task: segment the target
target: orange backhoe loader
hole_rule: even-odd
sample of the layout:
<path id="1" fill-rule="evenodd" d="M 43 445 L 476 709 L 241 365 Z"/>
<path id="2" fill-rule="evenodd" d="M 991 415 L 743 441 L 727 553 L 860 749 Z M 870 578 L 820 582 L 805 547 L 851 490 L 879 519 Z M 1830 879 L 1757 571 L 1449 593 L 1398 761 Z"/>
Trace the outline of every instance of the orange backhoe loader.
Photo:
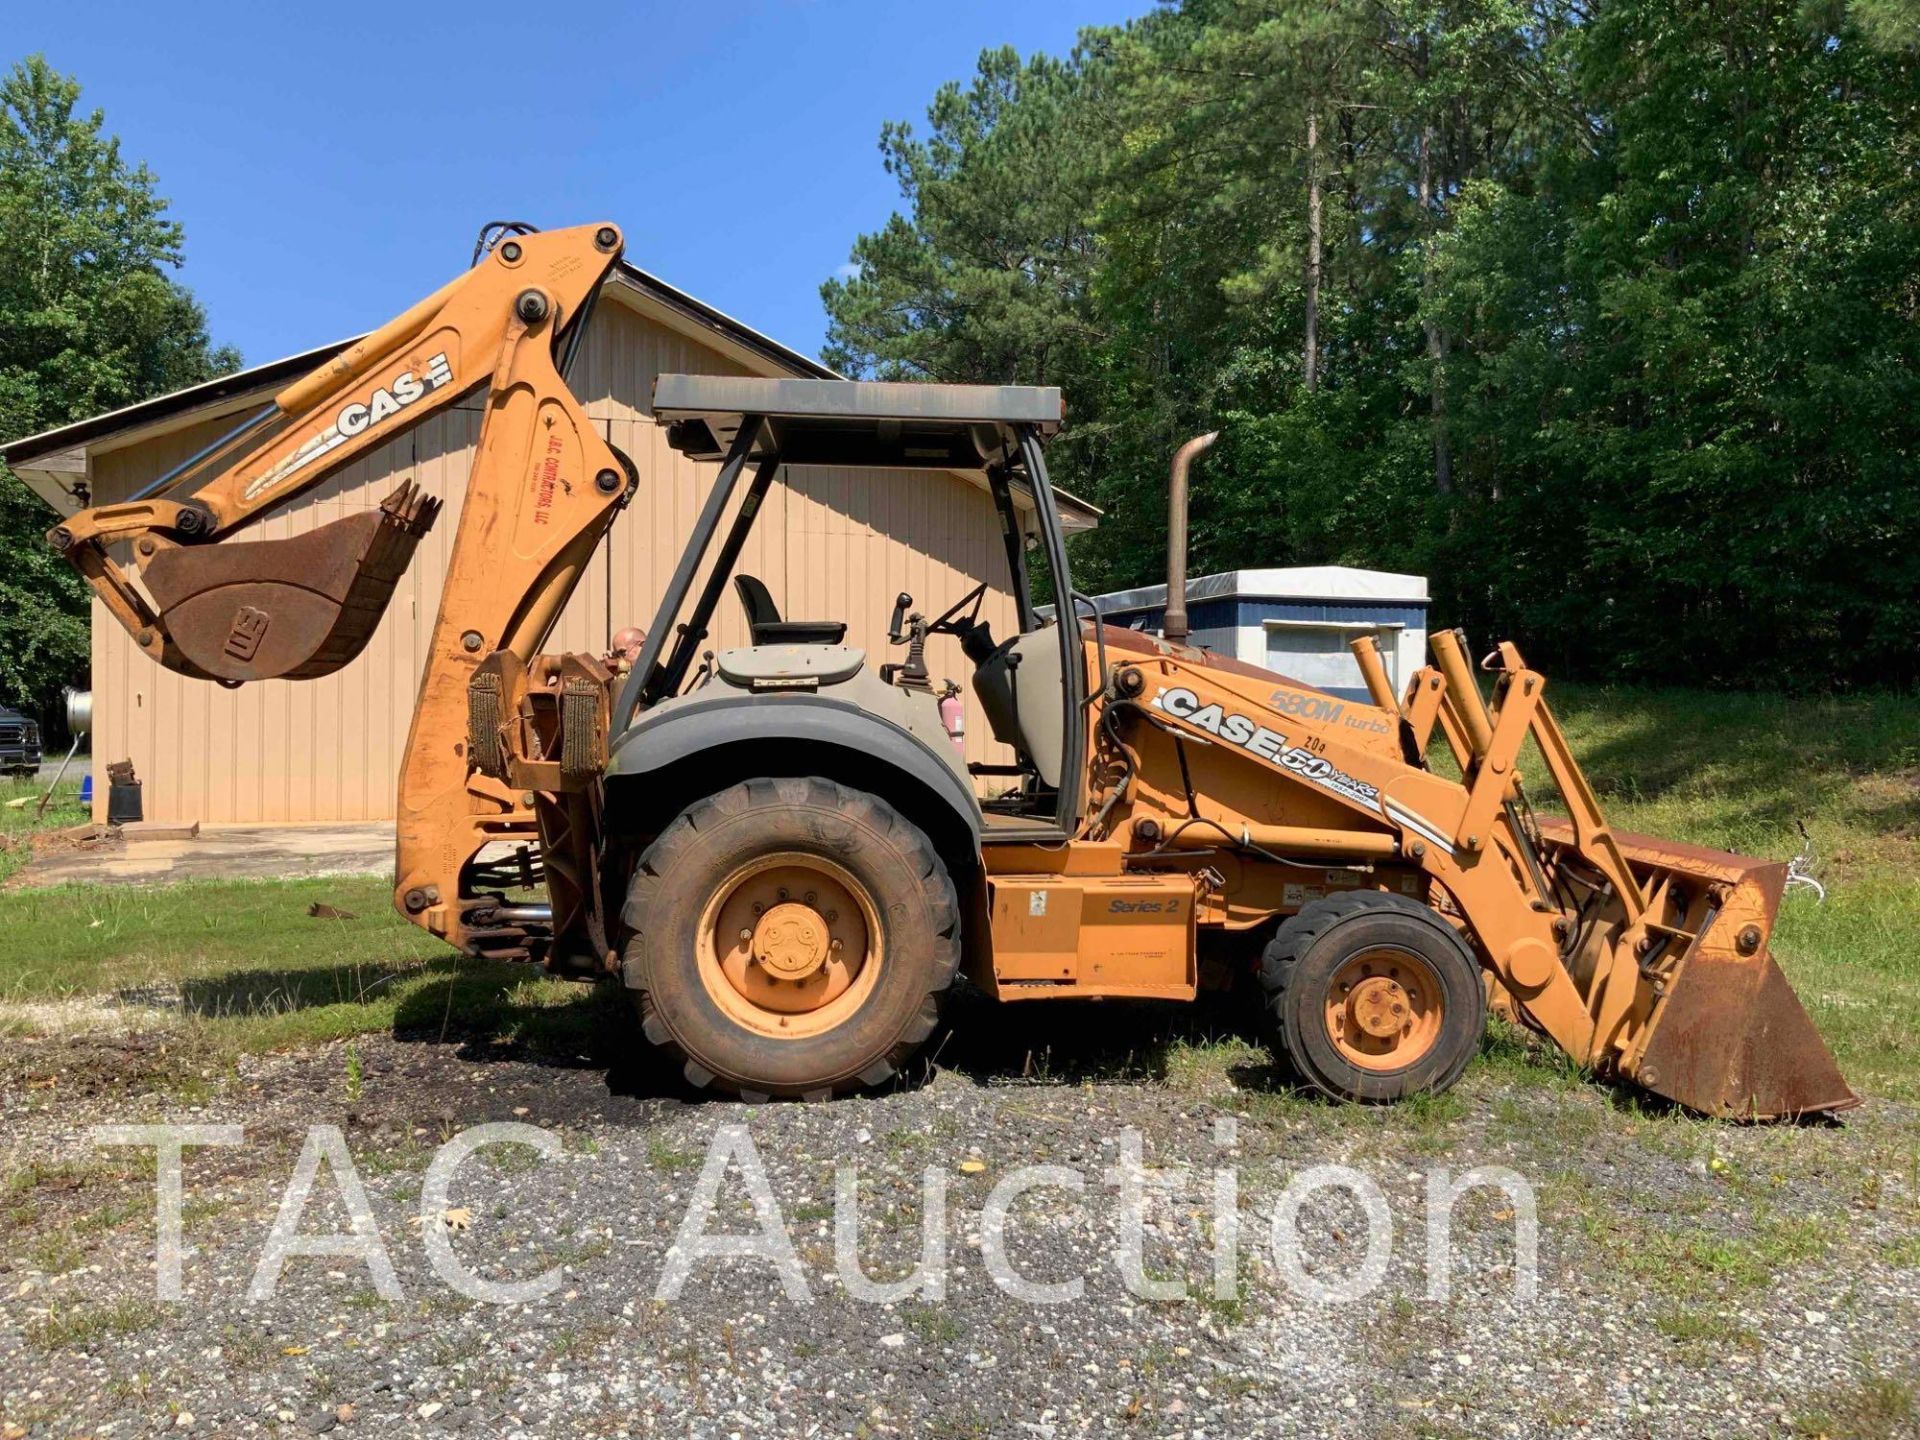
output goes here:
<path id="1" fill-rule="evenodd" d="M 1199 963 L 1200 933 L 1215 932 L 1263 988 L 1278 1048 L 1307 1083 L 1342 1100 L 1386 1101 L 1451 1085 L 1476 1051 L 1489 998 L 1586 1065 L 1712 1115 L 1763 1118 L 1842 1109 L 1856 1101 L 1768 952 L 1786 866 L 1611 832 L 1546 702 L 1546 682 L 1510 643 L 1491 652 L 1488 700 L 1457 632 L 1433 636 L 1433 660 L 1396 696 L 1371 640 L 1353 647 L 1372 703 L 1344 699 L 1186 644 L 1183 502 L 1174 505 L 1170 605 L 1163 639 L 1083 619 L 1043 454 L 1063 415 L 1056 389 L 661 375 L 654 415 L 682 454 L 717 463 L 711 490 L 630 672 L 540 649 L 577 578 L 639 480 L 585 414 L 563 378 L 623 237 L 604 224 L 549 232 L 490 226 L 471 270 L 293 385 L 230 434 L 129 501 L 78 513 L 49 536 L 156 662 L 222 684 L 324 675 L 352 661 L 369 637 L 439 502 L 405 484 L 379 508 L 286 540 L 247 541 L 248 524 L 460 397 L 482 396 L 485 416 L 399 782 L 396 906 L 457 949 L 625 985 L 648 1039 L 679 1054 L 689 1079 L 752 1098 L 826 1095 L 888 1080 L 926 1038 L 959 971 L 997 1000 L 1192 999 L 1219 967 Z M 976 473 L 1003 518 L 1004 554 L 932 621 L 896 596 L 889 631 L 905 658 L 880 665 L 843 642 L 844 619 L 782 619 L 764 587 L 733 572 L 764 499 L 787 465 Z M 958 660 L 1011 764 L 967 764 L 950 741 L 928 659 L 934 643 Z M 748 608 L 753 644 L 714 655 L 701 649 L 731 578 Z M 1535 818 L 1518 768 L 1531 738 L 1569 814 Z M 982 599 L 992 587 L 1012 596 L 1015 634 L 993 635 Z M 1029 555 L 1045 562 L 1061 618 L 1035 607 Z M 1436 740 L 1452 753 L 1451 773 L 1428 762 Z"/>

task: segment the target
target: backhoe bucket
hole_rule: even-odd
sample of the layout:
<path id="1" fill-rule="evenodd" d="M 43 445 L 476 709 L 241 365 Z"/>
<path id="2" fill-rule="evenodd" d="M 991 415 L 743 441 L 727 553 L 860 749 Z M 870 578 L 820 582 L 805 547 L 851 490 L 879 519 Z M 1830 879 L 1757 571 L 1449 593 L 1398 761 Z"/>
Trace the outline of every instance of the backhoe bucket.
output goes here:
<path id="1" fill-rule="evenodd" d="M 1705 1115 L 1752 1120 L 1782 1119 L 1851 1108 L 1859 1103 L 1770 951 L 1769 944 L 1785 883 L 1787 865 L 1616 831 L 1614 837 L 1644 889 L 1651 895 L 1666 885 L 1688 898 L 1681 927 L 1694 936 L 1669 968 L 1658 954 L 1648 959 L 1655 978 L 1653 1006 L 1619 1062 L 1620 1074 L 1647 1089 Z"/>
<path id="2" fill-rule="evenodd" d="M 311 679 L 335 672 L 358 655 L 372 635 L 416 547 L 436 518 L 440 503 L 406 482 L 375 511 L 360 512 L 290 539 L 219 543 L 166 549 L 154 556 L 141 576 L 157 607 L 159 622 L 186 669 L 231 683 L 272 678 Z"/>

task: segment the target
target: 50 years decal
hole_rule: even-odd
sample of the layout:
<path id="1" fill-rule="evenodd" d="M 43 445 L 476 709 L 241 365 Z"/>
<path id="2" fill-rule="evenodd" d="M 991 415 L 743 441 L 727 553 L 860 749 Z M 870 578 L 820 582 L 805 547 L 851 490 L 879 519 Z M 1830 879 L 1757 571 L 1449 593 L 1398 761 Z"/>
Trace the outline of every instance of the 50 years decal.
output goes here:
<path id="1" fill-rule="evenodd" d="M 1151 707 L 1174 717 L 1356 803 L 1374 807 L 1378 801 L 1378 788 L 1351 776 L 1303 746 L 1289 745 L 1285 734 L 1272 729 L 1243 714 L 1227 711 L 1218 703 L 1203 703 L 1193 691 L 1184 687 L 1166 687 L 1157 692 L 1150 702 Z"/>

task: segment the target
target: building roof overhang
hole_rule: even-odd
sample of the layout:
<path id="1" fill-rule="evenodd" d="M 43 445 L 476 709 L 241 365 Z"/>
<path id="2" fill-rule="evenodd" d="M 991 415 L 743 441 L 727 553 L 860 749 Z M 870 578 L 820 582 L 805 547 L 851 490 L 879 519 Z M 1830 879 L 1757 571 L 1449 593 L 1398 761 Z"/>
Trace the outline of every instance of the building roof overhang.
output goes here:
<path id="1" fill-rule="evenodd" d="M 202 423 L 257 408 L 292 381 L 308 373 L 363 337 L 352 336 L 92 417 L 0 444 L 0 458 L 41 498 L 64 516 L 85 507 L 89 462 L 98 456 Z M 842 380 L 837 372 L 623 260 L 612 274 L 602 294 L 659 324 L 713 348 L 757 376 L 825 380 Z M 1093 529 L 1103 512 L 1056 486 L 1063 524 L 1069 532 Z"/>

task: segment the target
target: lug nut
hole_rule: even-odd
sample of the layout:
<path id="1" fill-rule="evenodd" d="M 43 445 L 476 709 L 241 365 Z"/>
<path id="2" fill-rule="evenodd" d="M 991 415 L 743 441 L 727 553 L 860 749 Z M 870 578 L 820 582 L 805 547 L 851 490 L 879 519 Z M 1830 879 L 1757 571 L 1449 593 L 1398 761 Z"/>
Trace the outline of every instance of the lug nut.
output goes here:
<path id="1" fill-rule="evenodd" d="M 752 938 L 753 932 L 750 928 L 742 928 L 739 932 L 739 938 L 741 942 L 746 943 L 750 942 Z"/>

